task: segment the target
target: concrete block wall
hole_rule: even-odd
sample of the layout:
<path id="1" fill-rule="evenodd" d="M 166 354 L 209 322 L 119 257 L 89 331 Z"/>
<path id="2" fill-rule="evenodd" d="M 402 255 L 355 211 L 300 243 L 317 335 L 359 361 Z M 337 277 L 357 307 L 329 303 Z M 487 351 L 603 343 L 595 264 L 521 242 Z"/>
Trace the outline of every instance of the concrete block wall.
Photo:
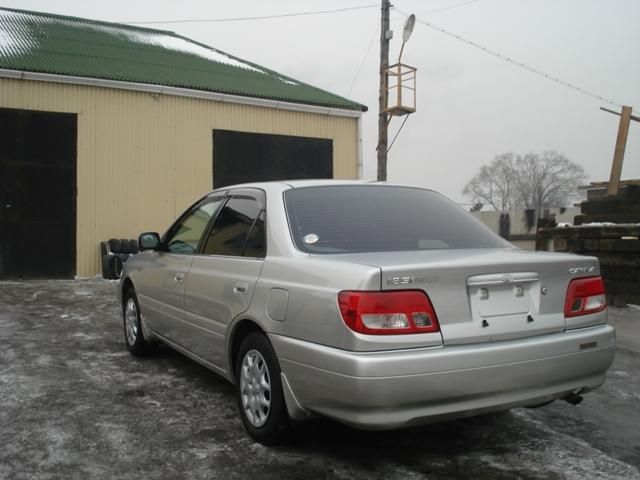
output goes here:
<path id="1" fill-rule="evenodd" d="M 471 212 L 472 215 L 479 220 L 497 234 L 500 234 L 500 219 L 502 214 L 508 214 L 510 220 L 509 225 L 509 231 L 505 238 L 519 248 L 527 250 L 536 250 L 536 234 L 537 222 L 533 211 L 528 215 L 526 210 L 521 209 L 519 210 L 510 210 L 505 212 L 491 211 L 481 211 Z M 580 208 L 574 207 L 567 208 L 552 208 L 545 210 L 545 214 L 549 217 L 553 217 L 556 223 L 573 223 L 574 217 L 580 213 Z"/>
<path id="2" fill-rule="evenodd" d="M 618 195 L 607 197 L 598 192 L 605 189 L 596 189 L 594 193 L 588 191 L 588 199 L 581 204 L 582 214 L 576 216 L 574 223 L 577 225 L 599 222 L 609 222 L 619 224 L 640 223 L 640 185 L 623 185 L 620 189 Z"/>
<path id="3" fill-rule="evenodd" d="M 541 229 L 539 235 L 545 250 L 568 252 L 599 257 L 601 272 L 604 279 L 609 303 L 618 306 L 624 306 L 628 304 L 635 304 L 640 305 L 640 222 L 635 224 L 595 225 Z"/>

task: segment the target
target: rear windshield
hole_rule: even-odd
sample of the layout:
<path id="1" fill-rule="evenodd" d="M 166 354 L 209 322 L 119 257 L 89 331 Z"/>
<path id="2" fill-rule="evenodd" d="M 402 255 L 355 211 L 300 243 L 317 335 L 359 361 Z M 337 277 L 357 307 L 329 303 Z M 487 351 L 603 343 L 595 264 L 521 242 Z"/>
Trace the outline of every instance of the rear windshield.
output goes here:
<path id="1" fill-rule="evenodd" d="M 456 204 L 435 192 L 418 188 L 377 185 L 350 185 L 297 188 L 286 191 L 284 196 L 291 232 L 297 248 L 307 253 L 338 253 L 476 248 L 498 248 L 510 245 L 481 224 Z"/>

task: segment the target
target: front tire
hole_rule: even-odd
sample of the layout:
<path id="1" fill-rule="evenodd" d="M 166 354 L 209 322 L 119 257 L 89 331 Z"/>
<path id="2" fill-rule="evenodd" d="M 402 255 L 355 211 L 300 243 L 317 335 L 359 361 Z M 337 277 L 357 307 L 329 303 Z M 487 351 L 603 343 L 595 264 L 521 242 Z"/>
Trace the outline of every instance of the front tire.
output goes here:
<path id="1" fill-rule="evenodd" d="M 289 419 L 284 398 L 281 379 L 281 371 L 274 351 L 268 339 L 262 334 L 255 332 L 249 334 L 241 344 L 236 361 L 236 386 L 238 406 L 245 429 L 254 440 L 264 445 L 273 445 L 282 441 L 289 423 Z"/>
<path id="2" fill-rule="evenodd" d="M 155 352 L 157 348 L 157 343 L 148 341 L 144 336 L 141 324 L 141 319 L 139 305 L 133 288 L 129 288 L 124 295 L 123 310 L 123 321 L 125 342 L 128 350 L 134 355 L 139 356 L 147 356 Z"/>

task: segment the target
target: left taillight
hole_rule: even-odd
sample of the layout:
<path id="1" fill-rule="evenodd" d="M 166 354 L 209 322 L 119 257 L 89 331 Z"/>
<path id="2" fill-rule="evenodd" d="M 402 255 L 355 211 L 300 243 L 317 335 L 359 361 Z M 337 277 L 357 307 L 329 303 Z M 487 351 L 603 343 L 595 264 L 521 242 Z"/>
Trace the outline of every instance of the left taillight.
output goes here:
<path id="1" fill-rule="evenodd" d="M 580 278 L 572 280 L 569 284 L 566 297 L 564 311 L 565 317 L 573 317 L 600 312 L 606 309 L 606 296 L 604 283 L 601 276 L 594 277 Z"/>
<path id="2" fill-rule="evenodd" d="M 355 332 L 374 335 L 388 335 L 426 333 L 431 333 L 440 331 L 436 314 L 428 297 L 422 290 L 400 290 L 396 291 L 375 292 L 369 291 L 343 291 L 338 294 L 338 303 L 341 315 L 346 325 Z"/>

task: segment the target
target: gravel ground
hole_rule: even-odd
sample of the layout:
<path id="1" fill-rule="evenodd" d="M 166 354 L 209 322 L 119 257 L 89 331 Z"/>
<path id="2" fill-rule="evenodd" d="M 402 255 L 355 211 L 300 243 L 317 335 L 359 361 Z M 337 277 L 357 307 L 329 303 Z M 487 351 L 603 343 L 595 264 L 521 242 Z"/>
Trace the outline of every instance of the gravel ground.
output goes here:
<path id="1" fill-rule="evenodd" d="M 640 479 L 640 353 L 625 339 L 604 387 L 585 396 L 585 401 L 578 408 L 561 401 L 537 410 L 517 409 L 505 414 L 468 419 L 391 432 L 360 432 L 324 419 L 298 425 L 288 444 L 270 449 L 254 443 L 244 434 L 236 409 L 232 387 L 219 377 L 166 347 L 149 359 L 133 358 L 124 347 L 115 283 L 96 279 L 71 281 L 0 282 L 0 479 L 188 478 L 339 479 Z M 612 323 L 620 322 L 626 335 L 635 335 L 640 329 L 640 309 L 610 309 Z"/>

